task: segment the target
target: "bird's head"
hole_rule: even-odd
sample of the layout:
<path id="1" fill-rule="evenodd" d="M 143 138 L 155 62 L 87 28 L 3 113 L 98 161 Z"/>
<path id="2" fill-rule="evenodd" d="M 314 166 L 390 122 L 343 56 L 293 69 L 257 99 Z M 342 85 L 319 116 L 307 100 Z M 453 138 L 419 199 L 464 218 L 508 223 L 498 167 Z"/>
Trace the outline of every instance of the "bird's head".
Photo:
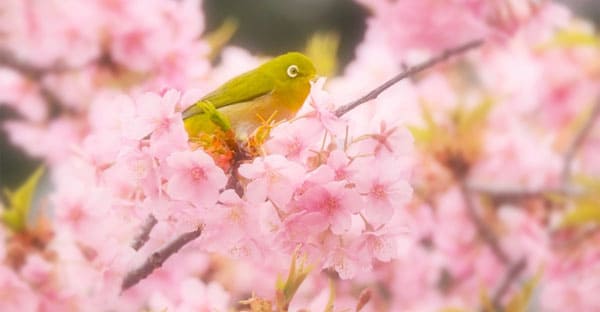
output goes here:
<path id="1" fill-rule="evenodd" d="M 290 52 L 279 56 L 264 64 L 263 66 L 267 67 L 266 70 L 272 75 L 274 75 L 277 80 L 281 82 L 301 81 L 305 81 L 307 82 L 316 78 L 316 70 L 311 60 L 303 54 L 296 52 Z"/>

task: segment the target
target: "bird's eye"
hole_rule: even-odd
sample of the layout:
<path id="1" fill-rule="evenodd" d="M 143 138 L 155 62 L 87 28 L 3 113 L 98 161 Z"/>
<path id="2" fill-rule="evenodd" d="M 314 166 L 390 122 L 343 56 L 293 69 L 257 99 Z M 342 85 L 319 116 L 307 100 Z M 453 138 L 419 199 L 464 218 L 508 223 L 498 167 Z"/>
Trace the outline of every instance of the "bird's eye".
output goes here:
<path id="1" fill-rule="evenodd" d="M 298 66 L 294 65 L 290 65 L 287 69 L 287 75 L 291 78 L 293 78 L 297 76 L 299 72 Z"/>

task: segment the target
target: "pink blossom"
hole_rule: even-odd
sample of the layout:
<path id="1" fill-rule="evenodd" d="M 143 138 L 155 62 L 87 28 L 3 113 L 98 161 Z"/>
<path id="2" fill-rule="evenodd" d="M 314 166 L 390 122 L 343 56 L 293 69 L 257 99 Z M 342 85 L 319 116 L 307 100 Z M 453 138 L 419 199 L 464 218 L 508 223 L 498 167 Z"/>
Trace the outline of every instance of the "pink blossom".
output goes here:
<path id="1" fill-rule="evenodd" d="M 330 94 L 323 90 L 325 82 L 325 78 L 321 78 L 315 82 L 311 82 L 311 91 L 307 99 L 310 106 L 304 105 L 303 108 L 308 108 L 306 109 L 301 109 L 298 115 L 302 118 L 313 118 L 317 120 L 322 128 L 323 128 L 331 134 L 341 134 L 344 130 L 344 123 L 338 119 L 334 112 L 335 106 L 332 98 Z M 307 109 L 310 107 L 311 110 Z"/>
<path id="2" fill-rule="evenodd" d="M 202 283 L 199 279 L 194 279 L 190 278 L 183 281 L 180 286 L 177 300 L 173 300 L 160 293 L 155 293 L 150 299 L 150 308 L 157 310 L 199 311 L 225 311 L 229 305 L 230 296 L 222 286 L 214 282 L 207 284 Z"/>
<path id="3" fill-rule="evenodd" d="M 42 284 L 50 282 L 52 270 L 52 265 L 48 261 L 37 255 L 32 255 L 27 258 L 27 261 L 24 266 L 21 270 L 21 274 L 26 281 L 32 285 L 41 286 Z"/>
<path id="4" fill-rule="evenodd" d="M 375 128 L 372 132 L 362 135 L 356 138 L 355 143 L 350 146 L 349 153 L 359 155 L 368 151 L 378 157 L 383 157 L 391 155 L 395 155 L 407 157 L 411 154 L 413 147 L 413 138 L 406 128 L 396 125 L 391 125 L 384 121 L 381 121 L 376 127 L 372 126 L 370 128 Z"/>
<path id="5" fill-rule="evenodd" d="M 276 206 L 282 209 L 287 205 L 296 189 L 300 185 L 305 169 L 297 163 L 289 161 L 284 156 L 274 154 L 261 158 L 256 158 L 251 164 L 244 164 L 239 167 L 239 174 L 251 181 L 247 186 L 246 197 L 253 202 L 261 202 L 267 199 L 271 200 Z"/>
<path id="6" fill-rule="evenodd" d="M 0 96 L 0 105 L 6 105 L 13 108 L 19 112 L 21 116 L 35 122 L 39 122 L 45 119 L 48 113 L 47 108 L 39 93 L 39 86 L 27 80 L 15 71 L 4 68 L 0 68 L 0 90 L 2 90 L 2 94 Z"/>
<path id="7" fill-rule="evenodd" d="M 167 164 L 172 172 L 166 186 L 166 192 L 174 199 L 188 201 L 195 205 L 202 206 L 211 206 L 217 201 L 219 190 L 225 186 L 227 179 L 222 170 L 215 165 L 211 157 L 201 150 L 191 151 L 175 152 L 167 158 Z"/>
<path id="8" fill-rule="evenodd" d="M 358 169 L 351 165 L 351 159 L 343 152 L 339 150 L 334 150 L 336 151 L 331 152 L 327 160 L 327 164 L 333 171 L 335 180 L 353 180 L 353 176 L 357 173 Z"/>
<path id="9" fill-rule="evenodd" d="M 397 162 L 384 162 L 371 165 L 371 170 L 366 171 L 357 181 L 357 188 L 360 193 L 366 196 L 366 199 L 369 204 L 365 209 L 365 216 L 368 221 L 377 224 L 385 223 L 394 215 L 394 211 L 399 209 L 408 202 L 412 194 L 412 189 L 405 179 L 407 178 L 402 174 L 402 170 Z M 363 165 L 368 166 L 368 164 Z"/>
<path id="10" fill-rule="evenodd" d="M 74 145 L 82 139 L 83 131 L 80 122 L 67 118 L 62 118 L 51 121 L 47 126 L 36 125 L 19 121 L 9 121 L 4 126 L 8 133 L 12 143 L 19 146 L 23 146 L 28 154 L 37 157 L 44 157 L 51 163 L 55 163 L 65 159 Z M 60 144 L 55 143 L 60 141 Z"/>
<path id="11" fill-rule="evenodd" d="M 7 266 L 0 266 L 0 293 L 1 295 L 0 300 L 4 311 L 9 311 L 13 312 L 20 311 L 37 311 L 39 303 L 39 301 L 34 291 L 12 271 Z"/>
<path id="12" fill-rule="evenodd" d="M 369 264 L 363 262 L 364 259 L 357 253 L 356 253 L 354 248 L 341 246 L 338 244 L 333 243 L 332 246 L 328 246 L 329 253 L 324 262 L 322 267 L 335 269 L 341 279 L 350 279 L 354 277 L 361 271 L 370 269 Z"/>
<path id="13" fill-rule="evenodd" d="M 347 188 L 343 182 L 331 182 L 321 186 L 314 186 L 304 192 L 299 199 L 299 206 L 308 212 L 314 212 L 322 216 L 321 222 L 327 224 L 331 227 L 332 232 L 336 234 L 341 234 L 349 230 L 351 225 L 351 214 L 358 213 L 364 206 L 363 200 L 354 190 Z"/>
<path id="14" fill-rule="evenodd" d="M 272 129 L 271 133 L 271 137 L 264 145 L 265 150 L 272 154 L 279 154 L 284 156 L 290 160 L 297 161 L 306 161 L 307 158 L 315 155 L 314 151 L 319 149 L 322 141 L 325 135 L 322 130 L 318 121 L 313 119 L 300 118 L 288 123 L 283 124 Z M 318 141 L 317 137 L 321 138 L 321 142 Z"/>
<path id="15" fill-rule="evenodd" d="M 203 238 L 208 249 L 212 251 L 222 252 L 238 258 L 239 257 L 251 259 L 253 255 L 261 254 L 261 245 L 268 245 L 268 238 L 262 233 L 261 220 L 262 211 L 270 208 L 267 206 L 258 205 L 247 202 L 239 197 L 233 190 L 230 189 L 225 191 L 220 195 L 218 204 L 214 207 L 207 209 L 205 213 L 206 233 Z M 221 235 L 226 229 L 229 235 Z"/>
<path id="16" fill-rule="evenodd" d="M 514 120 L 504 120 L 498 124 L 499 128 L 489 134 L 485 143 L 485 156 L 481 162 L 477 164 L 473 174 L 477 181 L 483 181 L 494 175 L 497 185 L 511 187 L 517 185 L 522 185 L 529 189 L 537 189 L 547 186 L 556 185 L 561 163 L 560 158 L 552 147 L 552 137 L 548 135 L 544 137 L 536 136 L 534 130 Z M 498 115 L 498 118 L 506 118 L 506 115 Z M 508 168 L 504 165 L 508 163 L 512 164 Z M 546 161 L 539 162 L 540 158 Z"/>

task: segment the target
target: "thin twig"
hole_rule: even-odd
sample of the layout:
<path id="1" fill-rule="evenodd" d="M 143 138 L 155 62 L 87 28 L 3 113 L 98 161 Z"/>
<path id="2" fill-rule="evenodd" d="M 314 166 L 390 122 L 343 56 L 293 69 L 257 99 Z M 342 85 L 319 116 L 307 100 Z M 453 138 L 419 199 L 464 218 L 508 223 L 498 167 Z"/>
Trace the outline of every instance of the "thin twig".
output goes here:
<path id="1" fill-rule="evenodd" d="M 141 227 L 139 235 L 135 237 L 135 238 L 132 244 L 132 248 L 137 251 L 138 250 L 148 241 L 150 232 L 151 232 L 153 228 L 157 223 L 158 222 L 156 218 L 151 214 L 146 218 L 146 219 Z"/>
<path id="2" fill-rule="evenodd" d="M 496 290 L 492 298 L 492 301 L 495 307 L 497 308 L 501 307 L 501 301 L 502 299 L 513 283 L 520 275 L 527 265 L 527 261 L 525 257 L 522 257 L 520 260 L 511 264 L 499 286 Z"/>
<path id="3" fill-rule="evenodd" d="M 182 234 L 177 238 L 159 250 L 150 255 L 140 267 L 129 272 L 124 279 L 121 286 L 121 291 L 124 291 L 135 285 L 152 273 L 156 269 L 162 266 L 163 263 L 171 256 L 179 251 L 185 245 L 199 237 L 202 233 L 204 226 L 200 225 L 196 230 Z"/>
<path id="4" fill-rule="evenodd" d="M 475 226 L 478 232 L 489 247 L 497 259 L 506 265 L 510 263 L 509 258 L 506 253 L 501 247 L 496 236 L 485 223 L 483 219 L 479 216 L 475 208 L 472 198 L 471 193 L 463 180 L 459 180 L 458 183 L 459 189 L 464 200 L 468 215 L 471 220 Z"/>
<path id="5" fill-rule="evenodd" d="M 335 115 L 339 117 L 368 101 L 375 99 L 384 91 L 398 82 L 406 78 L 410 77 L 435 65 L 446 60 L 454 55 L 460 54 L 483 44 L 483 40 L 477 39 L 453 48 L 447 49 L 438 55 L 428 60 L 413 66 L 407 67 L 404 65 L 405 70 L 368 93 L 362 97 L 354 101 L 340 107 L 335 111 Z"/>
<path id="6" fill-rule="evenodd" d="M 526 199 L 542 197 L 553 194 L 569 196 L 577 196 L 582 194 L 581 190 L 573 186 L 568 185 L 560 188 L 543 188 L 526 190 L 522 187 L 514 186 L 500 186 L 488 184 L 468 183 L 467 187 L 471 191 L 488 197 L 498 202 L 515 202 Z"/>
<path id="7" fill-rule="evenodd" d="M 571 176 L 572 164 L 575 155 L 589 134 L 595 122 L 600 114 L 600 99 L 594 105 L 588 117 L 583 124 L 578 130 L 567 148 L 563 157 L 563 170 L 561 176 L 562 181 L 563 185 L 567 185 Z"/>
<path id="8" fill-rule="evenodd" d="M 58 66 L 42 67 L 29 64 L 17 58 L 11 53 L 4 50 L 0 50 L 0 67 L 6 67 L 16 71 L 22 75 L 27 79 L 38 84 L 40 96 L 46 101 L 51 108 L 58 109 L 64 109 L 65 107 L 57 94 L 43 83 L 43 78 L 46 74 L 66 72 L 69 68 Z"/>

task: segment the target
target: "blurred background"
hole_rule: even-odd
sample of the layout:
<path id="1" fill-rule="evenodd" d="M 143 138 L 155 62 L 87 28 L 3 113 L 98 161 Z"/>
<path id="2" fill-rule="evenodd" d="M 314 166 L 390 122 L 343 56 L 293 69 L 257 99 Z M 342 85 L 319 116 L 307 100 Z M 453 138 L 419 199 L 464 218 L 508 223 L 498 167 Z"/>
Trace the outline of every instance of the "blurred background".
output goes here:
<path id="1" fill-rule="evenodd" d="M 338 54 L 339 68 L 343 69 L 344 65 L 352 59 L 355 47 L 362 39 L 368 12 L 353 1 L 341 0 L 290 0 L 286 1 L 274 0 L 248 1 L 224 0 L 204 0 L 206 34 L 214 31 L 228 18 L 233 18 L 238 24 L 237 30 L 228 44 L 240 46 L 255 54 L 276 55 L 287 51 L 303 49 L 309 37 L 319 30 L 335 31 L 340 37 Z M 38 161 L 30 158 L 9 143 L 6 133 L 0 128 L 0 189 L 13 188 L 21 183 L 38 166 Z M 570 7 L 575 13 L 591 20 L 598 26 L 600 22 L 600 0 L 559 0 Z M 0 106 L 0 125 L 7 119 L 17 117 L 16 113 L 11 111 L 5 106 Z"/>

